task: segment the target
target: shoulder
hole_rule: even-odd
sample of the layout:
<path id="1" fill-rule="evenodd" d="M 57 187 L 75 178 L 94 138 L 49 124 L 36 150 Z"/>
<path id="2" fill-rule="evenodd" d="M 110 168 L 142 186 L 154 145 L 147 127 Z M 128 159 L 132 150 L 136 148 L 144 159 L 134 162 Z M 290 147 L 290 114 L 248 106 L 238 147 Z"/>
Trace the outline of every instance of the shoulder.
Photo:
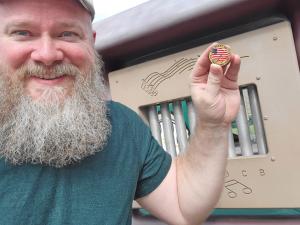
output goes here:
<path id="1" fill-rule="evenodd" d="M 126 115 L 137 116 L 137 114 L 132 110 L 126 106 L 119 102 L 111 101 L 107 101 L 107 105 L 108 113 L 110 116 L 114 116 L 116 114 L 120 115 L 121 114 Z"/>
<path id="2" fill-rule="evenodd" d="M 107 104 L 108 112 L 112 127 L 112 133 L 117 136 L 121 138 L 127 142 L 130 141 L 134 144 L 140 148 L 145 145 L 151 143 L 152 135 L 150 129 L 146 122 L 134 111 L 126 106 L 118 102 L 110 101 Z"/>
<path id="3" fill-rule="evenodd" d="M 123 123 L 134 125 L 135 124 L 145 125 L 143 121 L 138 114 L 128 107 L 124 105 L 121 103 L 113 101 L 108 101 L 107 103 L 108 115 L 112 122 L 117 122 L 118 124 Z"/>

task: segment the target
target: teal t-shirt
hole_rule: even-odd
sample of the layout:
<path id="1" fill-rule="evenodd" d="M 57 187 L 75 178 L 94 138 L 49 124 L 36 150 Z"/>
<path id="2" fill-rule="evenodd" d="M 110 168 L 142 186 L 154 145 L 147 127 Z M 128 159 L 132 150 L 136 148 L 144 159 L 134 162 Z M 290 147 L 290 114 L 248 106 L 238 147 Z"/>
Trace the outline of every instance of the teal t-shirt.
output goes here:
<path id="1" fill-rule="evenodd" d="M 38 165 L 29 165 L 14 166 L 0 159 L 0 224 L 8 225 L 131 225 L 131 207 L 133 199 L 142 197 L 150 193 L 161 183 L 170 168 L 171 158 L 157 143 L 152 137 L 149 129 L 136 114 L 121 104 L 113 102 L 108 102 L 109 116 L 112 126 L 112 133 L 104 150 L 83 160 L 79 163 L 59 169 L 51 167 Z"/>

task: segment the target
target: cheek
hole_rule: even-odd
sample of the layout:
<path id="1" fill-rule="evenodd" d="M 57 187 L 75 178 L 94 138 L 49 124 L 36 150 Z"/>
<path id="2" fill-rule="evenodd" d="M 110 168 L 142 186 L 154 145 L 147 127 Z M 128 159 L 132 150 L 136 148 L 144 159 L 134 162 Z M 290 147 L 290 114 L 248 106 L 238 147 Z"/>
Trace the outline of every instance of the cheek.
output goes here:
<path id="1" fill-rule="evenodd" d="M 80 70 L 85 70 L 89 69 L 91 65 L 94 61 L 94 53 L 91 47 L 85 46 L 86 47 L 74 48 L 69 48 L 68 51 L 65 52 L 65 57 L 70 60 L 72 64 L 76 65 Z"/>
<path id="2" fill-rule="evenodd" d="M 17 44 L 12 45 L 8 44 L 4 46 L 1 45 L 0 48 L 0 58 L 1 62 L 9 68 L 12 69 L 16 69 L 26 62 L 27 58 L 30 53 L 30 49 L 22 47 L 21 47 Z"/>

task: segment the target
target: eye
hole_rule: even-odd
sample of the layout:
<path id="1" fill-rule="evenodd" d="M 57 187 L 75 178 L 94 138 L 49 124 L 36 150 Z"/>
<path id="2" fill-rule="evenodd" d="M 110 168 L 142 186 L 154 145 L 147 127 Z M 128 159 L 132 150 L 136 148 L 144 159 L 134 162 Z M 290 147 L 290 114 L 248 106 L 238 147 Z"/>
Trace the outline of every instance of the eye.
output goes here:
<path id="1" fill-rule="evenodd" d="M 19 41 L 24 41 L 31 40 L 31 37 L 32 39 L 34 35 L 29 31 L 27 30 L 13 30 L 15 31 L 11 31 L 9 34 L 14 40 Z"/>
<path id="2" fill-rule="evenodd" d="M 12 35 L 19 36 L 30 36 L 30 32 L 25 30 L 18 30 L 13 32 L 12 31 Z"/>
<path id="3" fill-rule="evenodd" d="M 80 39 L 80 35 L 76 32 L 72 31 L 65 31 L 59 34 L 59 38 L 60 38 L 64 41 L 72 42 L 76 42 Z"/>
<path id="4" fill-rule="evenodd" d="M 77 33 L 69 31 L 66 31 L 62 32 L 60 36 L 63 37 L 78 37 L 79 35 Z"/>
<path id="5" fill-rule="evenodd" d="M 75 35 L 73 32 L 66 31 L 62 33 L 61 36 L 63 37 L 67 37 Z"/>

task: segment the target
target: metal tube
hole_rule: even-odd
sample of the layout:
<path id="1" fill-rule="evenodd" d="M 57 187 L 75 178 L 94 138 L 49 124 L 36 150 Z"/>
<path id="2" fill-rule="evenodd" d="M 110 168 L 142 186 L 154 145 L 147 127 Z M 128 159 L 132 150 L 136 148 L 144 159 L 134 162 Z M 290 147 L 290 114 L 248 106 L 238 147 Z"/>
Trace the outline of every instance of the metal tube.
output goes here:
<path id="1" fill-rule="evenodd" d="M 172 156 L 176 156 L 176 148 L 174 138 L 173 130 L 173 126 L 170 113 L 168 107 L 168 103 L 163 103 L 161 106 L 162 117 L 163 129 L 164 136 L 167 150 Z"/>
<path id="2" fill-rule="evenodd" d="M 188 113 L 189 121 L 190 129 L 190 133 L 192 134 L 194 130 L 196 122 L 196 116 L 192 101 L 190 99 L 187 103 L 188 107 Z"/>
<path id="3" fill-rule="evenodd" d="M 258 149 L 258 153 L 262 155 L 263 154 L 267 154 L 267 149 L 265 140 L 265 136 L 264 132 L 262 119 L 261 114 L 260 106 L 258 100 L 258 96 L 253 85 L 250 85 L 248 88 L 250 102 L 251 112 L 252 110 L 253 121 L 255 129 L 256 139 Z"/>
<path id="4" fill-rule="evenodd" d="M 228 146 L 229 150 L 228 154 L 229 153 L 228 157 L 231 158 L 237 157 L 236 156 L 234 141 L 232 130 L 231 126 L 230 126 L 228 134 Z"/>
<path id="5" fill-rule="evenodd" d="M 179 146 L 179 150 L 180 152 L 185 150 L 186 149 L 187 141 L 187 136 L 186 129 L 183 112 L 182 110 L 181 101 L 176 101 L 173 103 L 175 122 L 177 138 Z"/>
<path id="6" fill-rule="evenodd" d="M 160 145 L 162 145 L 161 134 L 161 130 L 159 121 L 156 107 L 155 105 L 148 107 L 148 115 L 150 128 L 152 132 L 153 137 L 157 140 Z"/>
<path id="7" fill-rule="evenodd" d="M 240 110 L 239 112 L 236 120 L 238 129 L 239 140 L 242 153 L 243 156 L 249 156 L 253 155 L 253 153 L 250 139 L 250 135 L 248 127 L 248 122 L 245 109 L 244 100 L 242 92 L 241 93 Z"/>

